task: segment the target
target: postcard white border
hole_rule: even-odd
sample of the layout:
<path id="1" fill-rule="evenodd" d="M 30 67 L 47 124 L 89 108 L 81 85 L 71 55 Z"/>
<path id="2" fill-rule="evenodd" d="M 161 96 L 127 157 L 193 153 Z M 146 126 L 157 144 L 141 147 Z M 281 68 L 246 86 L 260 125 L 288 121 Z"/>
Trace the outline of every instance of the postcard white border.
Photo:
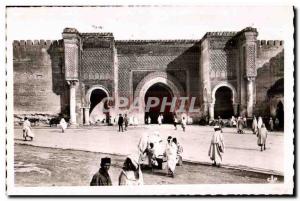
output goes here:
<path id="1" fill-rule="evenodd" d="M 292 15 L 291 19 L 287 19 L 287 23 L 290 23 L 290 29 L 286 31 L 285 37 L 281 39 L 284 40 L 284 58 L 285 78 L 284 92 L 285 123 L 284 144 L 285 155 L 284 160 L 285 164 L 284 169 L 284 184 L 218 184 L 180 185 L 175 185 L 143 186 L 142 188 L 136 187 L 120 187 L 116 186 L 99 188 L 83 187 L 14 187 L 14 167 L 13 150 L 14 145 L 13 128 L 13 79 L 12 56 L 12 47 L 10 43 L 6 43 L 7 49 L 7 93 L 7 149 L 7 179 L 8 195 L 133 195 L 185 195 L 187 194 L 192 195 L 239 194 L 291 194 L 293 189 L 293 177 L 294 173 L 293 166 L 294 157 L 293 153 L 294 149 L 293 141 L 294 137 L 293 111 L 294 105 L 293 99 L 294 95 L 293 89 L 294 81 L 293 75 L 294 67 L 293 60 L 294 62 L 293 49 L 294 45 L 293 38 L 293 32 Z M 33 4 L 39 5 L 42 3 L 35 0 Z M 11 5 L 17 5 L 12 0 Z M 78 5 L 76 0 L 72 4 Z"/>

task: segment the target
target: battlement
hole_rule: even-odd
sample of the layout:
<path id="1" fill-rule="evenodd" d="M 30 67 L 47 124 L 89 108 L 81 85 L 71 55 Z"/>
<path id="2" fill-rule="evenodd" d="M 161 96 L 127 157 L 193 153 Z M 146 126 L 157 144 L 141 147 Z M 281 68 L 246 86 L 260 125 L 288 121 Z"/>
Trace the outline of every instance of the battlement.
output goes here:
<path id="1" fill-rule="evenodd" d="M 207 36 L 230 36 L 231 37 L 236 35 L 238 33 L 236 32 L 207 32 L 204 37 Z"/>
<path id="2" fill-rule="evenodd" d="M 128 45 L 132 44 L 133 45 L 142 45 L 147 43 L 152 44 L 168 44 L 172 43 L 183 44 L 187 44 L 200 42 L 200 40 L 184 39 L 178 39 L 170 40 L 166 39 L 168 40 L 117 40 L 115 41 L 117 45 L 125 44 Z"/>
<path id="3" fill-rule="evenodd" d="M 80 33 L 80 36 L 84 38 L 97 38 L 110 37 L 114 37 L 113 34 L 114 33 L 108 32 L 100 32 L 96 33 Z"/>
<path id="4" fill-rule="evenodd" d="M 15 47 L 19 46 L 28 47 L 32 46 L 36 47 L 37 46 L 48 47 L 52 46 L 57 47 L 63 47 L 63 40 L 14 40 L 13 42 L 13 46 Z"/>
<path id="5" fill-rule="evenodd" d="M 282 40 L 257 40 L 257 46 L 259 47 L 263 47 L 261 48 L 266 47 L 266 48 L 273 47 L 279 47 L 284 45 L 284 41 Z"/>

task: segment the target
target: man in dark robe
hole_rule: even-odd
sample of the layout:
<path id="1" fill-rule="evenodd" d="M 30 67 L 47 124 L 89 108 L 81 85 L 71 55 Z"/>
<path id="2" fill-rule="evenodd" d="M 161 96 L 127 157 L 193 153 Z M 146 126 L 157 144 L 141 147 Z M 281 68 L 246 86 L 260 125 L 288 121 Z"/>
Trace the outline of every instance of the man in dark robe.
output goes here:
<path id="1" fill-rule="evenodd" d="M 123 129 L 123 125 L 124 119 L 122 115 L 120 114 L 119 113 L 118 123 L 119 129 L 119 133 L 122 129 L 122 133 L 124 130 Z"/>
<path id="2" fill-rule="evenodd" d="M 112 186 L 112 184 L 110 176 L 108 172 L 109 169 L 111 164 L 111 159 L 109 158 L 102 158 L 101 161 L 100 168 L 98 172 L 94 174 L 94 175 L 90 183 L 90 186 Z"/>

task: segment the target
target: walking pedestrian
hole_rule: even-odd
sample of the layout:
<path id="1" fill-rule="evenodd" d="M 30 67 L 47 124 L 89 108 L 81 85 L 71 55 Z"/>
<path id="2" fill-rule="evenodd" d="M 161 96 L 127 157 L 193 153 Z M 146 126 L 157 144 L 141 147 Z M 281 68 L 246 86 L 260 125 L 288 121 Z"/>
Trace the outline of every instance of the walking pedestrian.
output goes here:
<path id="1" fill-rule="evenodd" d="M 258 121 L 257 125 L 258 129 L 261 128 L 261 127 L 263 123 L 262 117 L 260 116 L 258 117 Z"/>
<path id="2" fill-rule="evenodd" d="M 178 166 L 182 166 L 183 160 L 182 162 L 182 158 L 183 148 L 177 140 L 177 138 L 173 138 L 172 141 L 177 147 L 177 152 L 176 163 Z"/>
<path id="3" fill-rule="evenodd" d="M 130 156 L 126 158 L 124 163 L 119 178 L 119 185 L 143 185 L 143 177 L 141 169 L 139 164 L 135 158 L 136 157 Z"/>
<path id="4" fill-rule="evenodd" d="M 64 118 L 61 118 L 60 123 L 61 124 L 59 124 L 62 130 L 62 133 L 64 133 L 67 128 L 67 123 Z"/>
<path id="5" fill-rule="evenodd" d="M 272 118 L 271 116 L 269 121 L 270 131 L 273 131 L 274 129 L 274 123 Z"/>
<path id="6" fill-rule="evenodd" d="M 236 120 L 234 116 L 233 115 L 230 121 L 230 127 L 235 127 L 236 125 Z"/>
<path id="7" fill-rule="evenodd" d="M 102 158 L 101 161 L 100 168 L 97 173 L 95 173 L 90 183 L 90 186 L 112 186 L 112 184 L 110 176 L 108 172 L 108 171 L 110 168 L 111 162 L 111 158 L 104 157 L 106 158 Z"/>
<path id="8" fill-rule="evenodd" d="M 161 114 L 159 115 L 157 120 L 159 125 L 163 124 L 162 123 L 162 115 Z"/>
<path id="9" fill-rule="evenodd" d="M 124 119 L 121 114 L 119 114 L 118 123 L 119 128 L 119 132 L 123 131 L 121 132 L 125 131 L 123 129 L 123 125 Z"/>
<path id="10" fill-rule="evenodd" d="M 185 130 L 187 122 L 185 118 L 186 117 L 182 117 L 181 124 L 183 130 L 185 133 Z"/>
<path id="11" fill-rule="evenodd" d="M 147 133 L 143 133 L 139 141 L 138 146 L 139 160 L 139 164 L 143 162 L 144 161 L 146 156 L 145 155 L 145 150 L 147 149 L 148 145 L 149 135 Z"/>
<path id="12" fill-rule="evenodd" d="M 254 116 L 252 123 L 252 128 L 253 134 L 257 134 L 258 124 L 256 117 Z"/>
<path id="13" fill-rule="evenodd" d="M 125 114 L 124 119 L 125 131 L 127 131 L 128 124 L 129 120 L 127 116 L 127 114 Z"/>
<path id="14" fill-rule="evenodd" d="M 175 114 L 174 113 L 173 120 L 173 124 L 175 128 L 176 131 L 177 129 L 177 124 L 178 120 Z"/>
<path id="15" fill-rule="evenodd" d="M 242 134 L 244 133 L 243 129 L 244 127 L 243 123 L 244 125 L 243 119 L 240 117 L 238 117 L 237 124 L 237 132 L 238 134 Z"/>
<path id="16" fill-rule="evenodd" d="M 222 155 L 223 155 L 225 150 L 225 146 L 222 133 L 221 134 L 221 130 L 219 126 L 215 126 L 214 129 L 215 131 L 212 137 L 211 142 L 208 153 L 208 155 L 213 162 L 213 166 L 215 166 L 220 167 L 222 162 Z"/>
<path id="17" fill-rule="evenodd" d="M 165 152 L 164 156 L 165 155 L 167 159 L 167 168 L 168 166 L 167 175 L 168 175 L 172 176 L 174 179 L 175 175 L 175 171 L 177 160 L 177 146 L 172 140 L 168 136 L 168 140 L 170 139 L 169 144 L 168 142 Z"/>
<path id="18" fill-rule="evenodd" d="M 245 128 L 247 128 L 247 119 L 245 115 L 243 118 L 243 123 Z"/>
<path id="19" fill-rule="evenodd" d="M 261 151 L 266 150 L 266 141 L 268 133 L 266 128 L 265 125 L 266 124 L 262 124 L 261 128 L 258 128 L 258 132 L 257 136 L 258 138 L 257 142 L 258 146 L 262 147 L 261 148 Z"/>
<path id="20" fill-rule="evenodd" d="M 151 124 L 151 118 L 152 117 L 148 116 L 148 124 Z"/>
<path id="21" fill-rule="evenodd" d="M 29 137 L 32 142 L 34 137 L 34 132 L 33 134 L 31 124 L 27 117 L 24 118 L 23 127 L 23 137 L 25 141 L 27 141 L 27 137 Z"/>

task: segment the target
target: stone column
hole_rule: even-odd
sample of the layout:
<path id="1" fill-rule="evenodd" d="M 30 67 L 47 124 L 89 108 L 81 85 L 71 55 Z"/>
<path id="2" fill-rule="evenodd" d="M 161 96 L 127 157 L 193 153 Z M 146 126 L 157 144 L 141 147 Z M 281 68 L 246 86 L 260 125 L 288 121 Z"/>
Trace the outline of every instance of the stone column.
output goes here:
<path id="1" fill-rule="evenodd" d="M 84 116 L 85 122 L 84 120 L 84 125 L 90 125 L 89 118 L 89 110 L 90 108 L 89 107 L 85 107 L 84 110 Z"/>
<path id="2" fill-rule="evenodd" d="M 79 59 L 81 42 L 80 36 L 77 30 L 73 28 L 65 28 L 62 35 L 63 35 L 64 50 L 65 78 L 70 87 L 70 123 L 71 125 L 75 125 L 77 124 L 76 115 L 76 86 L 79 81 L 78 74 L 79 70 Z"/>
<path id="3" fill-rule="evenodd" d="M 204 110 L 204 115 L 205 117 L 208 116 L 209 112 L 208 111 L 208 102 L 207 104 L 205 101 L 204 106 L 203 112 Z"/>
<path id="4" fill-rule="evenodd" d="M 244 88 L 247 92 L 242 98 L 241 103 L 242 101 L 242 113 L 245 106 L 247 111 L 246 112 L 247 115 L 250 119 L 253 115 L 254 99 L 255 95 L 254 84 L 255 78 L 257 75 L 256 63 L 257 51 L 257 37 L 258 33 L 256 29 L 251 27 L 248 27 L 241 31 L 240 38 L 242 58 L 242 65 L 244 69 L 244 73 L 243 74 L 245 75 L 243 81 Z M 246 101 L 246 107 L 244 104 L 245 104 Z"/>
<path id="5" fill-rule="evenodd" d="M 254 95 L 254 83 L 255 77 L 247 77 L 248 82 L 247 83 L 247 117 L 250 117 L 250 119 L 253 115 Z"/>
<path id="6" fill-rule="evenodd" d="M 214 103 L 210 103 L 209 106 L 209 118 L 210 120 L 214 120 Z"/>
<path id="7" fill-rule="evenodd" d="M 68 83 L 70 87 L 70 123 L 71 125 L 75 125 L 77 124 L 76 119 L 76 85 L 77 81 L 68 81 Z"/>
<path id="8" fill-rule="evenodd" d="M 238 104 L 233 104 L 233 106 L 234 116 L 238 116 Z"/>

